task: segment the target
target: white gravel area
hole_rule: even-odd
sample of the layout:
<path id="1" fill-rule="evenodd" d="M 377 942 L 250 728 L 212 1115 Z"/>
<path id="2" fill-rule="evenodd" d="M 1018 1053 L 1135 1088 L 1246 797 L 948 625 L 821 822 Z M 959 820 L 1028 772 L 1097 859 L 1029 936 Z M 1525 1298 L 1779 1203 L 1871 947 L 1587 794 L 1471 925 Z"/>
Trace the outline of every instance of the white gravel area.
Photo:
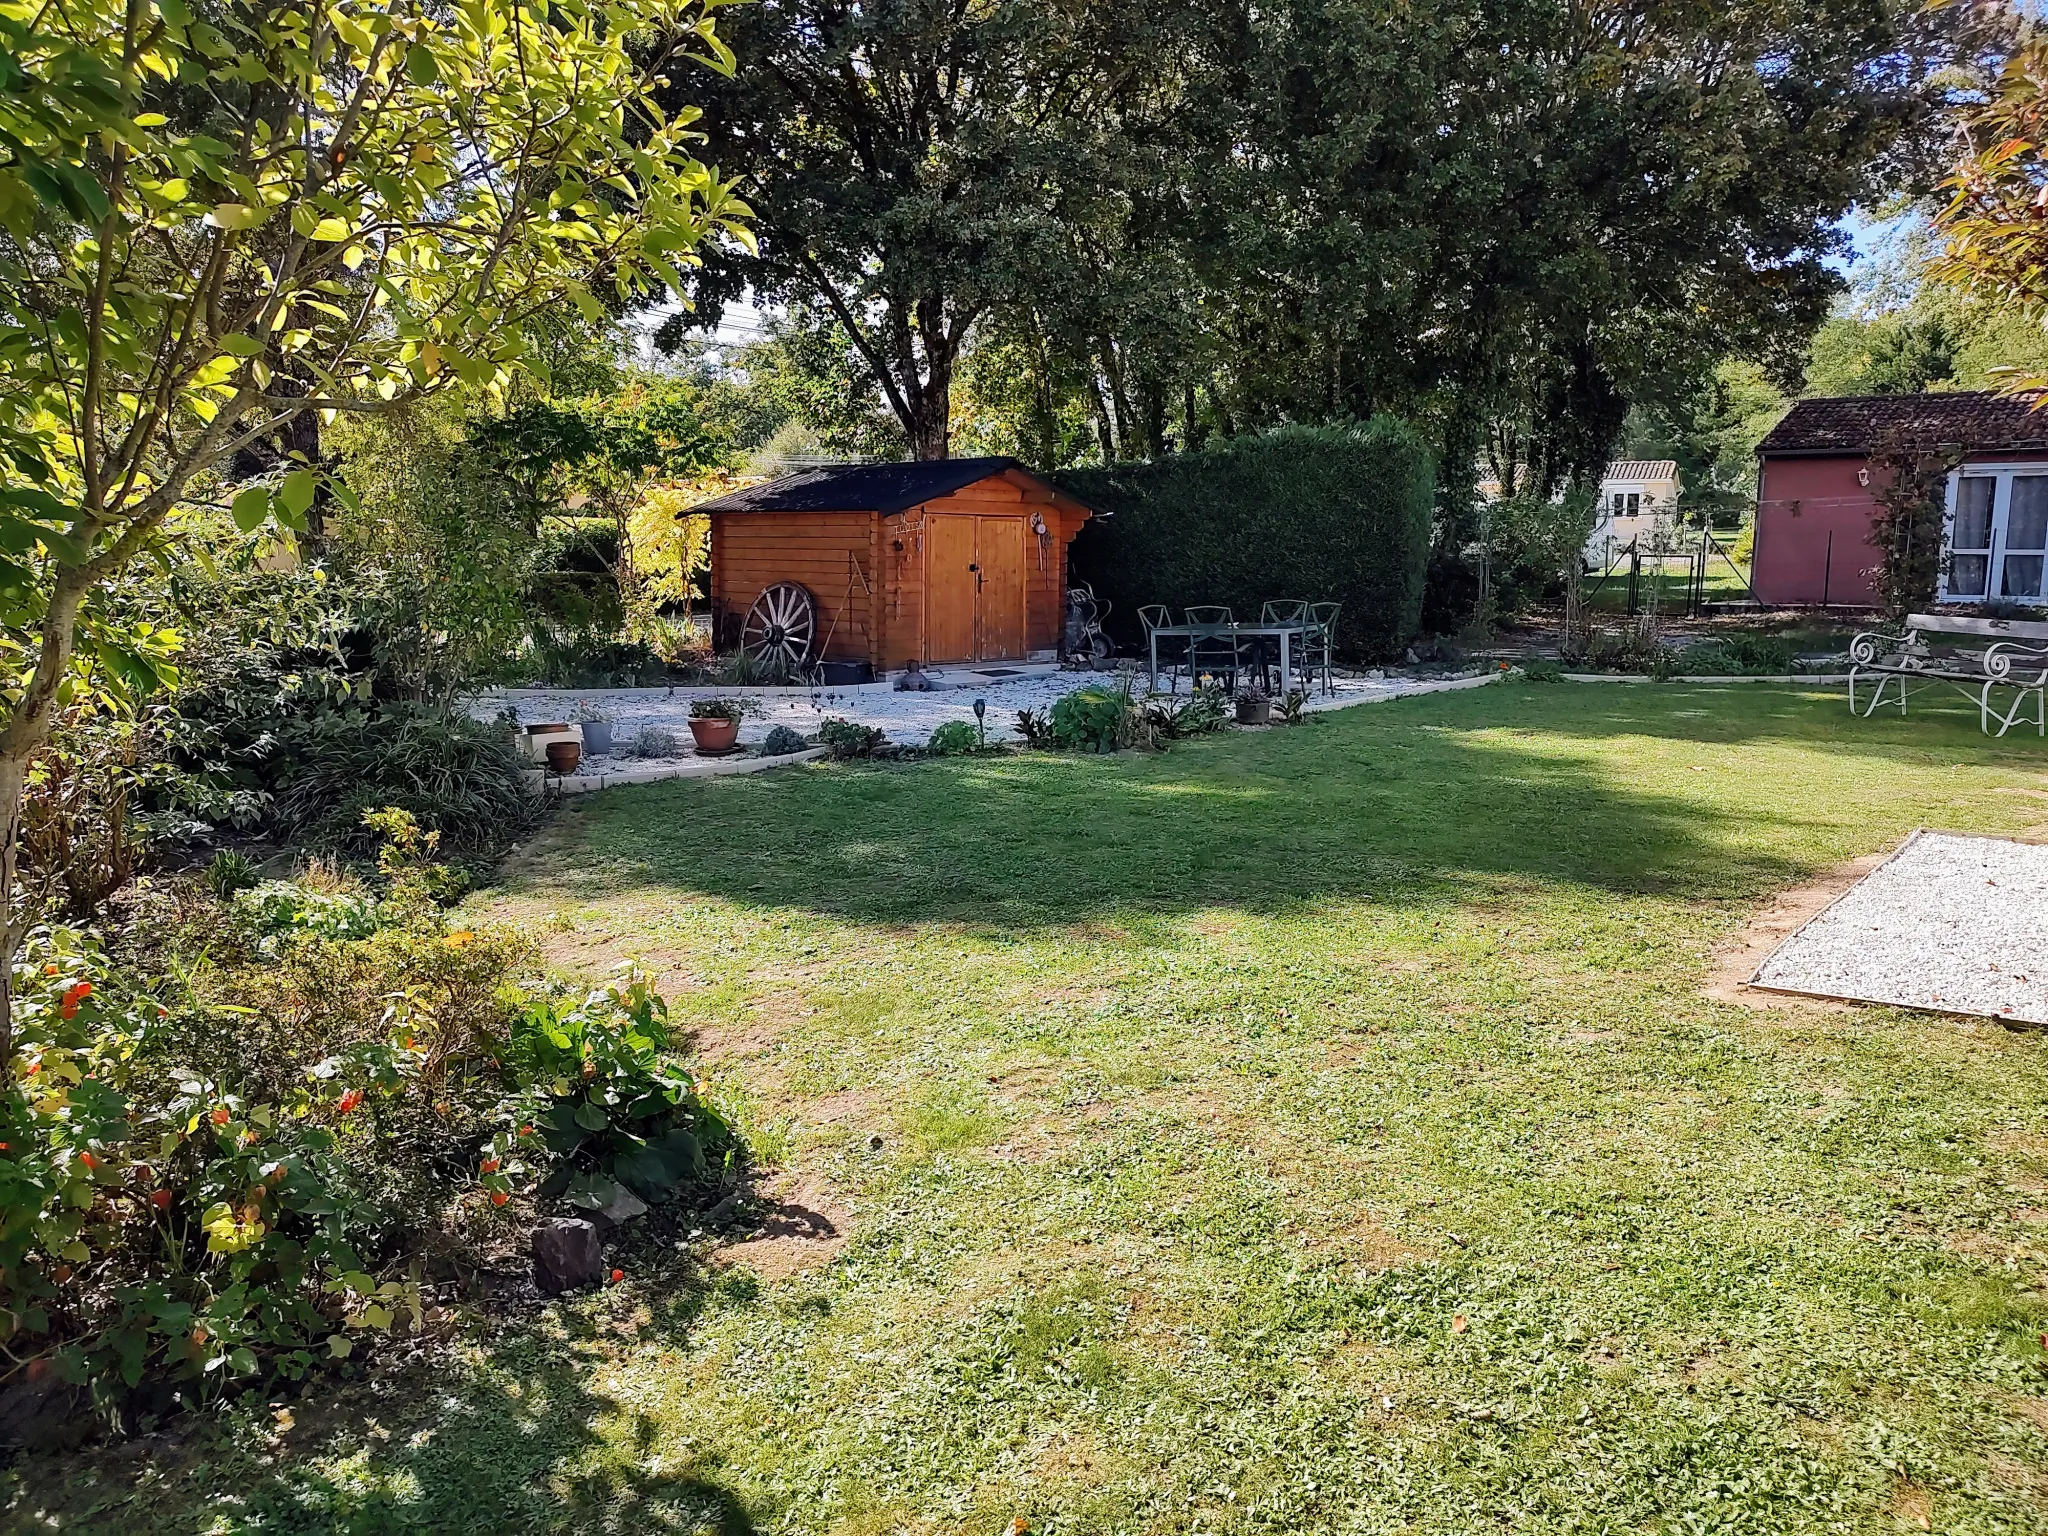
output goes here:
<path id="1" fill-rule="evenodd" d="M 1777 990 L 2048 1024 L 2048 846 L 1919 831 L 1893 856 L 1791 936 L 1759 969 L 1754 984 Z"/>
<path id="2" fill-rule="evenodd" d="M 833 689 L 687 688 L 492 691 L 466 701 L 470 714 L 487 721 L 511 706 L 522 724 L 575 720 L 580 712 L 612 723 L 614 750 L 609 756 L 586 753 L 579 774 L 680 761 L 658 753 L 642 758 L 636 747 L 648 729 L 689 749 L 689 708 L 694 700 L 718 697 L 753 699 L 759 710 L 741 723 L 740 742 L 758 744 L 776 725 L 787 725 L 808 736 L 826 718 L 847 718 L 882 729 L 898 745 L 923 746 L 940 724 L 953 720 L 974 721 L 973 700 L 985 699 L 987 733 L 991 742 L 1017 740 L 1016 715 L 1019 710 L 1047 711 L 1065 693 L 1093 683 L 1118 684 L 1117 676 L 1075 670 L 991 681 L 975 687 L 942 687 L 930 692 L 895 692 L 885 684 Z M 1450 680 L 1360 676 L 1337 676 L 1332 695 L 1315 694 L 1305 708 L 1316 712 L 1492 680 L 1490 675 Z"/>

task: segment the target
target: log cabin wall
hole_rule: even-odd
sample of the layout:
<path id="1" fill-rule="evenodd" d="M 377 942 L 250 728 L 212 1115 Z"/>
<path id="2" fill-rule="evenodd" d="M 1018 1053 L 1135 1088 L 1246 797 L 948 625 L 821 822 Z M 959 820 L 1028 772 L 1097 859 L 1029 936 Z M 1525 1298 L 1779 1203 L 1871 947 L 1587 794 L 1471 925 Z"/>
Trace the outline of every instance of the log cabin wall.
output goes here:
<path id="1" fill-rule="evenodd" d="M 728 642 L 727 625 L 735 632 L 761 591 L 779 582 L 792 581 L 807 587 L 818 601 L 821 654 L 831 660 L 875 660 L 877 593 L 873 512 L 714 513 L 711 546 L 711 598 L 721 626 L 720 644 Z"/>
<path id="2" fill-rule="evenodd" d="M 976 606 L 976 646 L 985 658 L 1044 656 L 1057 652 L 1063 628 L 1068 546 L 1089 514 L 1026 474 L 998 473 L 895 514 L 861 511 L 741 511 L 712 513 L 710 585 L 721 645 L 731 643 L 750 606 L 765 588 L 782 581 L 800 582 L 820 604 L 819 633 L 829 660 L 868 660 L 880 674 L 916 663 L 945 665 L 969 658 L 937 652 L 961 648 L 944 634 L 958 631 L 967 560 L 984 545 L 1021 572 L 1022 610 L 1008 646 L 982 646 L 989 605 Z M 940 558 L 950 589 L 935 593 L 931 533 L 933 518 L 998 519 L 963 546 L 964 526 L 950 523 Z M 937 646 L 933 631 L 935 599 L 941 608 Z"/>

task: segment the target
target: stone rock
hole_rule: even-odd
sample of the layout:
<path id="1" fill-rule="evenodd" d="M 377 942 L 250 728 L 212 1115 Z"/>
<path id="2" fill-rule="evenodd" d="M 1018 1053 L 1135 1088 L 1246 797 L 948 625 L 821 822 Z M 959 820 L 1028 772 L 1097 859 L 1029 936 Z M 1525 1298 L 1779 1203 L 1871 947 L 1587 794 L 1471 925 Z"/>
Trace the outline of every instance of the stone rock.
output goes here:
<path id="1" fill-rule="evenodd" d="M 535 1228 L 532 1237 L 535 1286 L 542 1294 L 550 1296 L 602 1282 L 605 1274 L 597 1227 L 590 1220 L 557 1219 Z"/>
<path id="2" fill-rule="evenodd" d="M 602 1238 L 618 1227 L 646 1215 L 650 1208 L 643 1200 L 623 1185 L 618 1185 L 613 1199 L 606 1205 L 595 1210 L 591 1215 Z"/>

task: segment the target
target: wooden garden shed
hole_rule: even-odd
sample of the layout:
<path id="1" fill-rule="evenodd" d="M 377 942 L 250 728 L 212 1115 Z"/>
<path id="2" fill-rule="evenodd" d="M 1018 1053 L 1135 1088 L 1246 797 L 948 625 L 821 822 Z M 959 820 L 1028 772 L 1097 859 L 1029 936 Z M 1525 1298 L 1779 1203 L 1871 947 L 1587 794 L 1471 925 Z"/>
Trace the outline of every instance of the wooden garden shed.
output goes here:
<path id="1" fill-rule="evenodd" d="M 745 634 L 752 644 L 770 628 L 807 619 L 814 628 L 810 654 L 825 661 L 868 662 L 877 675 L 909 665 L 1028 659 L 1056 654 L 1063 622 L 1067 549 L 1092 511 L 1006 456 L 936 461 L 848 465 L 803 469 L 693 508 L 710 517 L 710 596 L 721 644 Z"/>

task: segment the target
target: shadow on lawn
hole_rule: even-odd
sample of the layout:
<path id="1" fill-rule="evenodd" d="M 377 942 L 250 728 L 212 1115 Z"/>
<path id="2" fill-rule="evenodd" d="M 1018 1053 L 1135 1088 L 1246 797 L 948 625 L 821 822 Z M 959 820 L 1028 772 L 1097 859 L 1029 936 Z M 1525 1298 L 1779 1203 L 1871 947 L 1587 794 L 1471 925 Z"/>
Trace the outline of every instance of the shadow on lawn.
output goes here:
<path id="1" fill-rule="evenodd" d="M 611 793 L 566 813 L 557 845 L 576 850 L 509 871 L 506 889 L 588 903 L 629 892 L 689 891 L 871 923 L 948 922 L 1000 934 L 1216 906 L 1266 913 L 1329 897 L 1408 907 L 1493 898 L 1526 883 L 1703 899 L 1747 899 L 1810 874 L 1813 825 L 1837 833 L 1849 811 L 1874 830 L 1910 828 L 1915 807 L 1879 792 L 1886 775 L 1938 762 L 2026 763 L 2027 753 L 1966 736 L 1953 719 L 1852 722 L 1840 701 L 1765 689 L 1733 701 L 1721 690 L 1559 684 L 1486 690 L 1346 712 L 1297 730 L 1184 744 L 1165 755 L 1104 759 L 1031 756 L 898 767 L 843 766 L 741 779 L 670 783 Z M 1597 745 L 1623 737 L 1697 742 L 1718 778 L 1676 782 L 1686 763 L 1663 761 L 1661 789 L 1638 756 Z M 1772 742 L 1827 751 L 1828 792 L 1814 799 L 1802 764 L 1749 778 L 1745 749 Z"/>
<path id="2" fill-rule="evenodd" d="M 717 1457 L 666 1442 L 656 1420 L 595 1387 L 610 1354 L 608 1340 L 582 1311 L 565 1309 L 559 1338 L 522 1330 L 492 1348 L 476 1370 L 417 1372 L 383 1395 L 321 1383 L 295 1409 L 301 1422 L 260 1464 L 253 1459 L 260 1446 L 222 1442 L 207 1429 L 162 1461 L 168 1480 L 204 1497 L 203 1504 L 145 1489 L 125 1501 L 106 1498 L 107 1484 L 124 1480 L 120 1467 L 146 1459 L 118 1446 L 104 1449 L 95 1510 L 63 1519 L 63 1529 L 89 1530 L 322 1533 L 326 1536 L 380 1536 L 400 1532 L 471 1533 L 662 1529 L 707 1530 L 722 1536 L 749 1536 L 756 1528 L 745 1502 L 724 1477 Z M 633 1349 L 680 1347 L 713 1292 L 703 1274 L 651 1278 L 647 1290 L 670 1286 L 629 1342 Z M 33 1460 L 15 1468 L 30 1489 L 68 1485 L 77 1466 L 52 1457 L 46 1484 Z M 161 1514 L 173 1508 L 193 1523 L 164 1524 Z"/>

